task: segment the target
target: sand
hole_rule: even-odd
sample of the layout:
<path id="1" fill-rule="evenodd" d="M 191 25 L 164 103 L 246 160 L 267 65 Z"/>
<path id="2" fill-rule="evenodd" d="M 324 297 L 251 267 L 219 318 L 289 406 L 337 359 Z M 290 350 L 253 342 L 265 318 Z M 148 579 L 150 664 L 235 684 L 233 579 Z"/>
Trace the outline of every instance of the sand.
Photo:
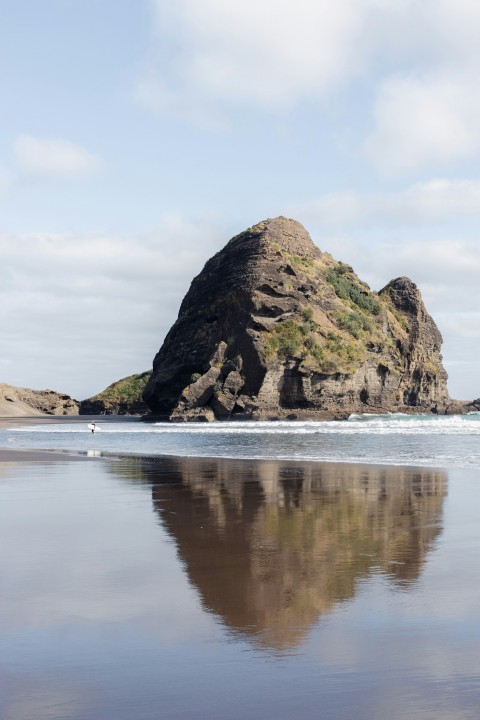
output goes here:
<path id="1" fill-rule="evenodd" d="M 79 461 L 83 461 L 91 459 L 84 455 L 69 453 L 71 452 L 56 452 L 45 450 L 16 450 L 0 448 L 0 463 L 25 462 L 66 461 L 70 460 Z"/>

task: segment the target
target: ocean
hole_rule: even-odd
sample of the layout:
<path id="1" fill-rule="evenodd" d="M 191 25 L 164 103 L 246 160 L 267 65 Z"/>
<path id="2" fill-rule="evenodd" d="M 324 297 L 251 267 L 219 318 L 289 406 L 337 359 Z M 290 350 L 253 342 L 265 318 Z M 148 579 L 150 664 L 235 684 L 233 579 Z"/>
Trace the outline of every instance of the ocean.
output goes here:
<path id="1" fill-rule="evenodd" d="M 344 422 L 216 423 L 212 425 L 158 425 L 122 418 L 97 418 L 101 429 L 92 435 L 84 418 L 2 420 L 0 447 L 0 717 L 5 720 L 327 720 L 477 720 L 480 716 L 480 575 L 477 568 L 480 549 L 480 414 L 458 417 L 402 416 L 355 416 Z M 62 450 L 57 454 L 29 451 L 25 448 Z"/>
<path id="2" fill-rule="evenodd" d="M 90 454 L 112 453 L 150 456 L 171 455 L 186 457 L 207 457 L 362 463 L 380 465 L 405 465 L 426 467 L 473 468 L 480 466 L 480 412 L 460 416 L 410 415 L 391 414 L 379 415 L 353 415 L 346 421 L 316 422 L 283 421 L 279 422 L 225 422 L 184 424 L 149 423 L 138 420 L 103 417 L 97 419 L 100 430 L 92 434 L 87 427 L 87 420 L 62 418 L 61 422 L 36 423 L 31 419 L 28 425 L 0 428 L 0 446 L 11 448 L 33 448 L 67 450 Z"/>

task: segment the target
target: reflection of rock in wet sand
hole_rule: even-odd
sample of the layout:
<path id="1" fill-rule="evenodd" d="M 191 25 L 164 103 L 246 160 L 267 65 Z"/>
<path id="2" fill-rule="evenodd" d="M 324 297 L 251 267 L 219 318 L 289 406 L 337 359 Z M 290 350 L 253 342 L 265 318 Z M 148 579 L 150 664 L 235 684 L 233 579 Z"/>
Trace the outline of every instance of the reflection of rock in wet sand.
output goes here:
<path id="1" fill-rule="evenodd" d="M 206 609 L 219 615 L 230 629 L 257 636 L 259 642 L 272 647 L 284 647 L 297 643 L 320 615 L 332 609 L 336 603 L 353 598 L 359 580 L 374 572 L 385 572 L 393 582 L 404 585 L 419 577 L 428 551 L 439 532 L 443 500 L 446 490 L 446 475 L 440 471 L 297 463 L 188 459 L 174 458 L 141 467 L 153 483 L 177 480 L 178 485 L 153 484 L 153 503 L 165 527 L 176 541 L 179 554 L 191 582 L 198 590 Z"/>

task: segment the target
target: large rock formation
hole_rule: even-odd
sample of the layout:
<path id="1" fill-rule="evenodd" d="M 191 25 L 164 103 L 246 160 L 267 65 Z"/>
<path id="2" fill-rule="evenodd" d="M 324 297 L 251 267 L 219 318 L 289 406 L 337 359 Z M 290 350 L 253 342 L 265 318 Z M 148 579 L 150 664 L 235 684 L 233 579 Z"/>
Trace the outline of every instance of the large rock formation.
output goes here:
<path id="1" fill-rule="evenodd" d="M 446 386 L 447 376 L 442 364 L 440 332 L 425 308 L 418 287 L 406 277 L 394 279 L 377 294 L 357 277 L 352 268 L 318 249 L 300 223 L 282 217 L 265 221 L 233 238 L 224 248 L 207 262 L 202 272 L 194 279 L 181 305 L 179 315 L 154 360 L 152 376 L 142 395 L 154 416 L 179 420 L 188 419 L 211 420 L 215 418 L 344 418 L 355 412 L 447 412 L 451 403 Z"/>
<path id="2" fill-rule="evenodd" d="M 79 409 L 79 403 L 68 395 L 49 390 L 38 391 L 4 384 L 0 384 L 0 416 L 11 417 L 31 416 L 48 414 L 49 415 L 78 415 Z"/>

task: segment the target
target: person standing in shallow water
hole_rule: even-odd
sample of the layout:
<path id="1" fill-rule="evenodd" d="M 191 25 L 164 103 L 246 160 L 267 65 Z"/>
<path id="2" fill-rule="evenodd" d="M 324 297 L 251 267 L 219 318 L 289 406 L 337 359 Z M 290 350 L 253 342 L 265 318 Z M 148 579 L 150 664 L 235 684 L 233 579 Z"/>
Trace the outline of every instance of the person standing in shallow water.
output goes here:
<path id="1" fill-rule="evenodd" d="M 94 421 L 91 425 L 91 430 L 92 434 L 95 432 L 96 426 L 95 422 Z"/>

